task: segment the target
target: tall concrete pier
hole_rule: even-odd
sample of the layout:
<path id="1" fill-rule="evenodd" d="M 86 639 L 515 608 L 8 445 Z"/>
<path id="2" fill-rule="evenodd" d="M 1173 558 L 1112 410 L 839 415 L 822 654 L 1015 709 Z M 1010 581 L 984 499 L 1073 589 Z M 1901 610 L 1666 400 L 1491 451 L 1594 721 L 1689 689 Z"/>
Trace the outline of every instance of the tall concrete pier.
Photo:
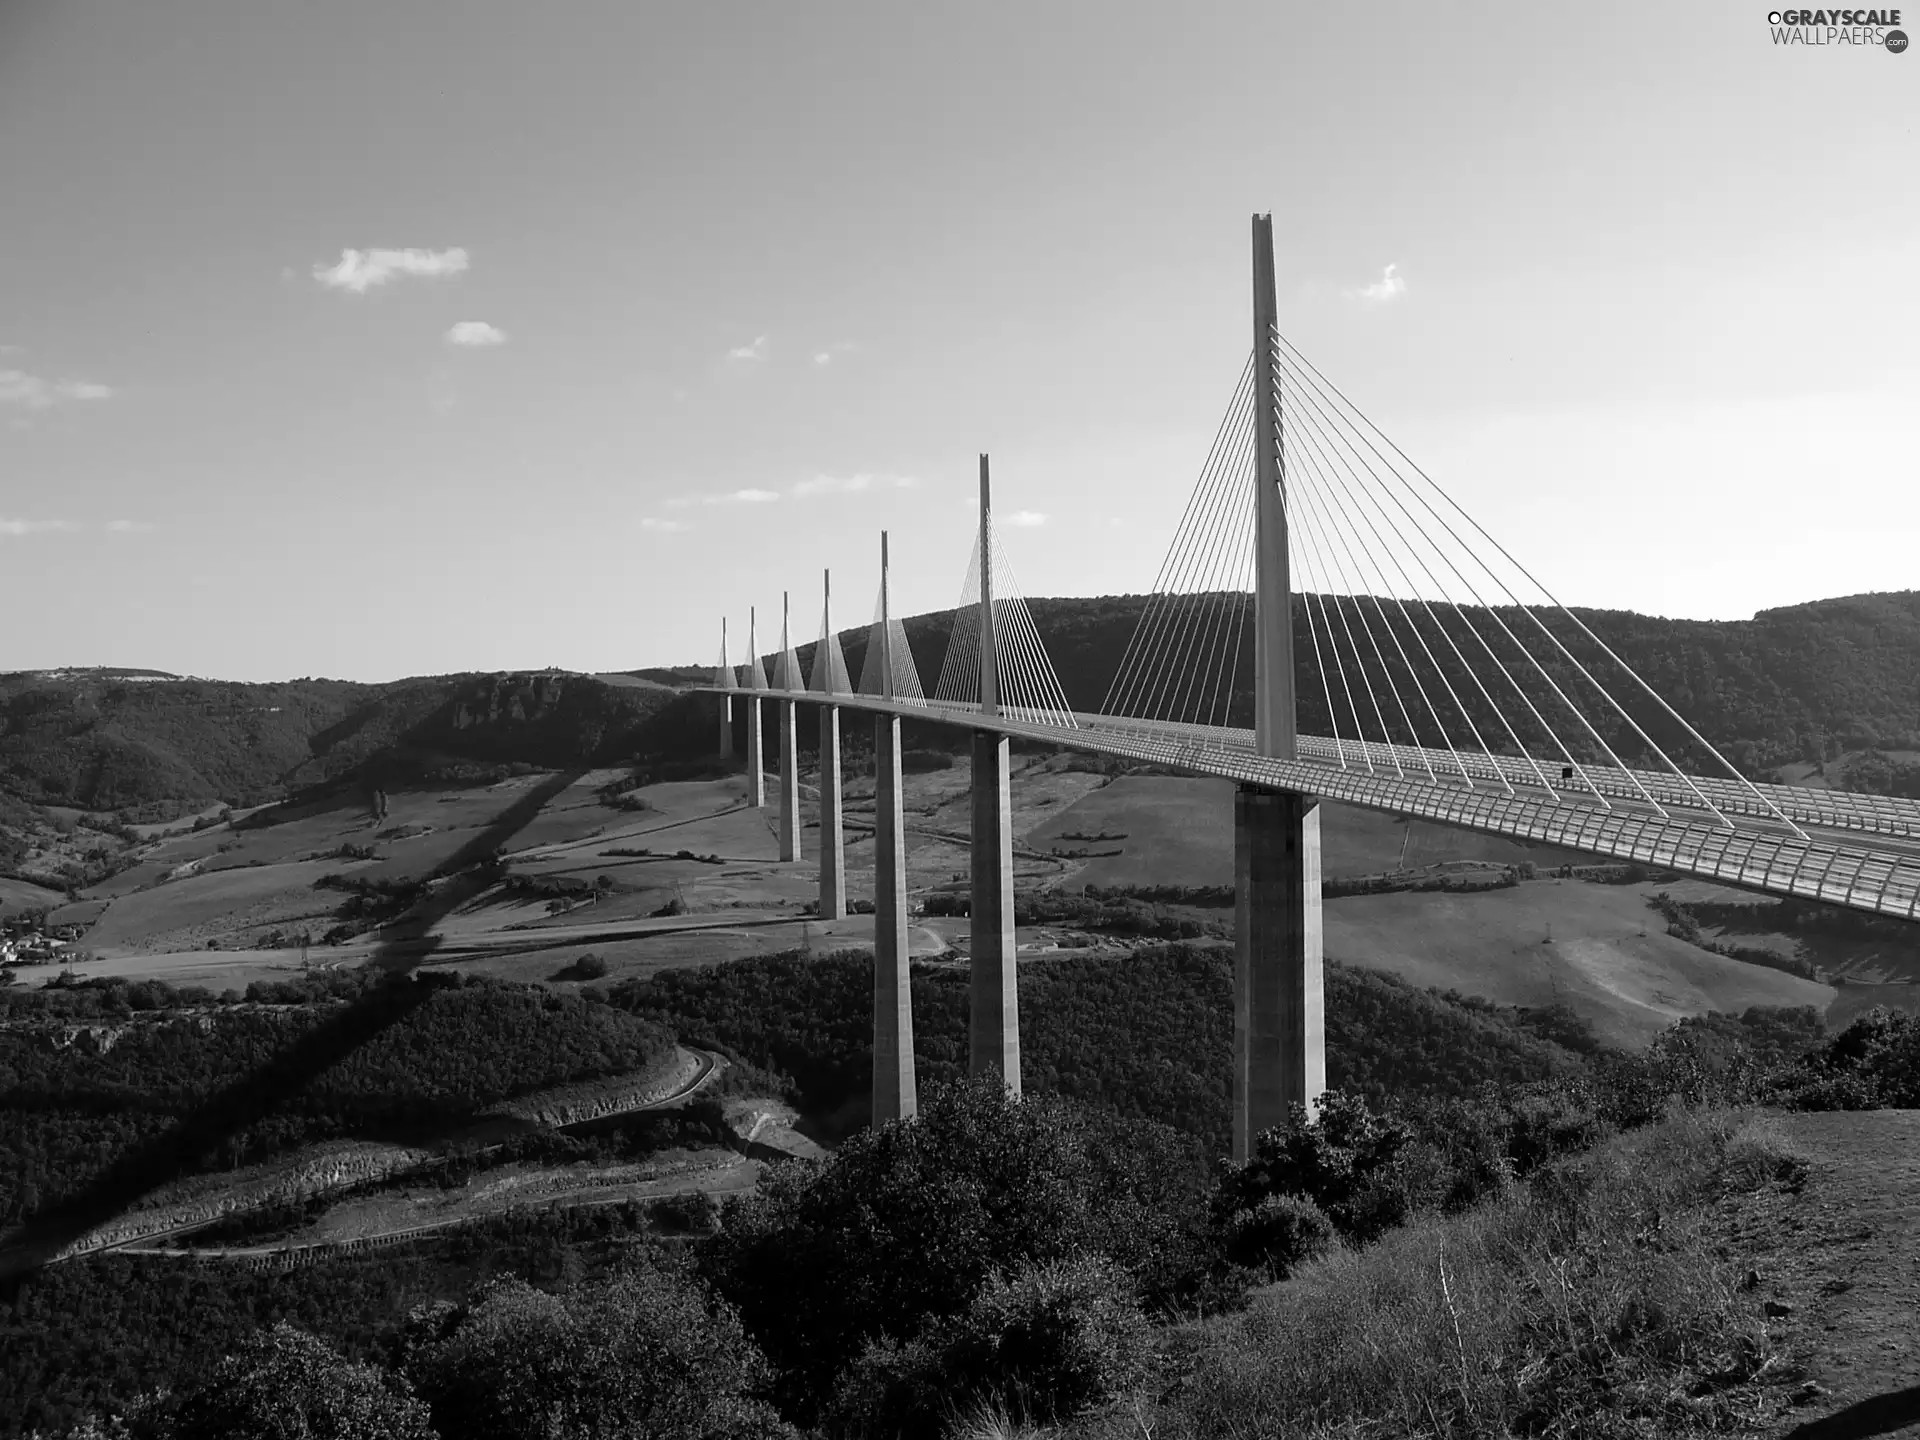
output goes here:
<path id="1" fill-rule="evenodd" d="M 877 715 L 873 724 L 876 787 L 872 1122 L 876 1126 L 917 1113 L 909 965 L 906 855 L 905 851 L 900 726 L 897 715 Z M 887 573 L 887 536 L 882 532 L 881 620 L 877 628 L 882 696 L 894 697 Z"/>
<path id="2" fill-rule="evenodd" d="M 1005 737 L 977 729 L 972 738 L 972 825 L 970 923 L 970 1074 L 998 1076 L 1015 1097 L 1021 1092 L 1016 943 L 1010 798 L 1009 743 Z M 980 559 L 979 648 L 980 702 L 983 715 L 999 713 L 999 655 L 993 585 L 991 500 L 988 456 L 980 456 Z"/>
<path id="3" fill-rule="evenodd" d="M 780 859 L 785 862 L 796 862 L 801 858 L 797 702 L 781 701 L 780 803 L 777 829 Z M 797 674 L 798 666 L 791 644 L 788 601 L 783 591 L 782 651 L 777 666 L 775 689 L 791 693 L 804 688 Z"/>
<path id="4" fill-rule="evenodd" d="M 720 697 L 719 716 L 718 757 L 723 760 L 732 759 L 734 752 L 732 695 L 723 693 Z M 728 662 L 726 621 L 723 616 L 722 627 L 722 639 L 719 662 L 716 674 L 716 682 L 725 686 L 732 686 L 736 682 Z"/>
<path id="5" fill-rule="evenodd" d="M 818 912 L 822 920 L 839 920 L 846 916 L 843 805 L 838 706 L 826 702 L 819 707 L 819 742 L 820 882 Z M 830 573 L 823 578 L 823 637 L 815 657 L 815 688 L 830 697 L 840 690 L 842 676 L 835 670 L 840 657 L 831 619 Z"/>
<path id="6" fill-rule="evenodd" d="M 753 808 L 764 808 L 766 802 L 765 785 L 764 719 L 762 698 L 757 692 L 766 686 L 757 649 L 756 613 L 750 607 L 749 654 L 747 683 L 751 691 L 747 699 L 747 745 L 748 803 Z"/>
<path id="7" fill-rule="evenodd" d="M 1242 788 L 1235 797 L 1236 939 L 1232 1143 L 1235 1162 L 1247 1160 L 1258 1133 L 1284 1120 L 1289 1100 L 1310 1106 L 1325 1087 L 1323 971 L 1319 808 L 1314 797 Z M 1271 216 L 1253 217 L 1254 379 L 1256 522 L 1255 745 L 1261 755 L 1290 760 L 1297 758 L 1284 442 L 1275 356 L 1277 330 Z"/>

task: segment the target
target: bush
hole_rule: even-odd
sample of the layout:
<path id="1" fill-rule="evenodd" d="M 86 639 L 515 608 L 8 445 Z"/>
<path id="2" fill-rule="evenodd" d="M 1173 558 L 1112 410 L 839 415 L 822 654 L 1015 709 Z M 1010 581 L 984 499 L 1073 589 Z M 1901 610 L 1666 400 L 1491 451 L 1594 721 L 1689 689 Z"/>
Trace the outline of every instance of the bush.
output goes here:
<path id="1" fill-rule="evenodd" d="M 482 1286 L 464 1307 L 428 1307 L 411 1317 L 405 1363 L 430 1405 L 439 1434 L 477 1440 L 643 1435 L 661 1440 L 756 1440 L 793 1434 L 752 1392 L 767 1370 L 728 1306 L 714 1305 L 698 1284 L 668 1271 L 626 1272 L 551 1295 L 513 1277 Z"/>
<path id="2" fill-rule="evenodd" d="M 828 1422 L 831 1429 L 871 1437 L 936 1435 L 960 1409 L 996 1410 L 1024 1423 L 1047 1424 L 1065 1420 L 1137 1385 L 1147 1374 L 1153 1351 L 1152 1330 L 1135 1302 L 1127 1275 L 1098 1257 L 1084 1256 L 1042 1264 L 1024 1263 L 1010 1279 L 994 1274 L 962 1315 L 904 1346 L 884 1337 L 868 1346 L 837 1387 Z"/>
<path id="3" fill-rule="evenodd" d="M 993 1276 L 1086 1254 L 1103 1255 L 1140 1274 L 1181 1248 L 1182 1222 L 1164 1156 L 1133 1154 L 1102 1136 L 1083 1111 L 1041 1095 L 1011 1102 L 997 1080 L 985 1079 L 925 1089 L 918 1117 L 850 1136 L 824 1164 L 780 1167 L 763 1179 L 757 1195 L 727 1203 L 722 1231 L 702 1246 L 701 1265 L 781 1371 L 782 1410 L 799 1423 L 812 1423 L 843 1372 L 883 1337 L 903 1346 L 968 1313 Z"/>
<path id="4" fill-rule="evenodd" d="M 575 978 L 588 981 L 603 978 L 608 974 L 609 967 L 605 960 L 595 954 L 587 954 L 579 957 L 571 967 Z"/>
<path id="5" fill-rule="evenodd" d="M 414 1398 L 406 1381 L 367 1365 L 347 1361 L 324 1342 L 283 1322 L 243 1343 L 238 1352 L 222 1362 L 206 1384 L 189 1394 L 160 1425 L 160 1434 L 180 1440 L 434 1440 L 426 1406 Z"/>
<path id="6" fill-rule="evenodd" d="M 1337 1252 L 1301 1268 L 1286 1287 L 1261 1295 L 1244 1317 L 1180 1335 L 1183 1382 L 1142 1414 L 1084 1423 L 1066 1434 L 1090 1440 L 1149 1434 L 1168 1440 L 1240 1434 L 1635 1436 L 1747 1432 L 1751 1399 L 1738 1388 L 1777 1364 L 1754 1298 L 1740 1288 L 1742 1262 L 1726 1254 L 1718 1197 L 1794 1180 L 1798 1166 L 1764 1127 L 1735 1114 L 1690 1114 L 1546 1171 L 1537 1183 L 1512 1188 L 1495 1202 L 1456 1219 L 1426 1218 L 1364 1250 Z"/>
<path id="7" fill-rule="evenodd" d="M 1224 1254 L 1229 1263 L 1265 1271 L 1269 1279 L 1284 1279 L 1297 1265 L 1326 1253 L 1337 1244 L 1333 1222 L 1312 1200 L 1289 1194 L 1269 1194 L 1251 1207 L 1231 1211 L 1223 1228 Z"/>

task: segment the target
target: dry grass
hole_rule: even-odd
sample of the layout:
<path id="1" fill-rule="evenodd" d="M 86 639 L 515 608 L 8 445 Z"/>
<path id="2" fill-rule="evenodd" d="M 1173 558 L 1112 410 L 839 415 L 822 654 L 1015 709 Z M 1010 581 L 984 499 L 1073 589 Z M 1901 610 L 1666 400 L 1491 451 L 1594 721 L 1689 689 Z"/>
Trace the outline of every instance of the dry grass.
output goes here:
<path id="1" fill-rule="evenodd" d="M 1683 1115 L 1624 1139 L 1462 1218 L 1422 1220 L 1363 1251 L 1331 1255 L 1257 1298 L 1246 1315 L 1185 1328 L 1170 1337 L 1169 1362 L 1180 1377 L 1160 1400 L 1085 1424 L 1071 1433 L 1086 1437 L 1395 1436 L 1649 1436 L 1726 1431 L 1772 1413 L 1761 1384 L 1781 1368 L 1736 1263 L 1717 1252 L 1710 1203 L 1722 1195 L 1772 1184 L 1797 1169 L 1786 1144 L 1763 1122 L 1742 1114 Z"/>

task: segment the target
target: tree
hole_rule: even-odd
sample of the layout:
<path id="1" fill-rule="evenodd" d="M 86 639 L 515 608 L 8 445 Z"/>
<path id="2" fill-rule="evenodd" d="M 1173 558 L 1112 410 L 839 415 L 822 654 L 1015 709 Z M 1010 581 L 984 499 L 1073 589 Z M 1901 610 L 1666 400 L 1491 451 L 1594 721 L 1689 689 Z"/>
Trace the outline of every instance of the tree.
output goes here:
<path id="1" fill-rule="evenodd" d="M 243 1343 L 239 1351 L 222 1362 L 205 1385 L 188 1395 L 164 1425 L 163 1434 L 180 1440 L 434 1440 L 426 1406 L 414 1398 L 406 1382 L 375 1367 L 346 1360 L 320 1340 L 283 1322 Z"/>
<path id="2" fill-rule="evenodd" d="M 416 1312 L 409 1325 L 406 1366 L 427 1398 L 440 1434 L 470 1440 L 604 1440 L 629 1436 L 658 1440 L 757 1440 L 794 1434 L 754 1392 L 767 1376 L 766 1361 L 746 1338 L 734 1313 L 688 1277 L 662 1270 L 639 1270 L 576 1285 L 559 1294 L 545 1293 L 516 1278 L 498 1279 L 478 1289 L 466 1305 Z"/>
<path id="3" fill-rule="evenodd" d="M 967 1311 L 993 1276 L 1082 1254 L 1108 1255 L 1129 1268 L 1148 1264 L 1162 1234 L 1180 1227 L 1177 1210 L 1140 1224 L 1165 1202 L 1144 1192 L 1166 1178 L 1130 1172 L 1110 1159 L 1113 1148 L 1079 1107 L 1044 1095 L 1011 1101 L 997 1079 L 984 1077 L 947 1087 L 929 1087 L 916 1118 L 852 1136 L 823 1164 L 782 1167 L 763 1180 L 757 1196 L 728 1203 L 722 1231 L 703 1245 L 701 1264 L 781 1370 L 782 1407 L 800 1423 L 812 1423 L 840 1373 L 882 1336 L 903 1343 Z"/>

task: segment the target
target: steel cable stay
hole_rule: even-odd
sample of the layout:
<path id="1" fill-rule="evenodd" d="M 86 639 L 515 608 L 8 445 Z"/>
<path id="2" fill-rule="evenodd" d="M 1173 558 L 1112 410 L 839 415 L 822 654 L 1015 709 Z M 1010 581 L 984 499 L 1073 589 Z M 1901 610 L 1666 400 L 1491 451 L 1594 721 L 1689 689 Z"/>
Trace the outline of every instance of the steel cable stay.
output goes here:
<path id="1" fill-rule="evenodd" d="M 1395 591 L 1393 585 L 1376 559 L 1375 564 L 1383 585 L 1450 698 L 1485 755 L 1489 768 L 1511 795 L 1513 787 L 1495 758 L 1470 711 L 1454 689 L 1444 667 L 1434 653 L 1403 599 Z M 1369 511 L 1358 503 L 1344 479 L 1328 465 L 1323 473 L 1330 476 L 1339 486 L 1348 503 L 1345 509 L 1361 516 L 1411 594 L 1413 602 L 1424 610 L 1433 626 L 1451 643 L 1451 638 L 1425 599 L 1420 596 L 1418 587 L 1393 549 L 1380 534 Z M 1458 749 L 1448 738 L 1438 707 L 1434 705 L 1419 680 L 1419 671 L 1409 660 L 1409 666 L 1446 745 L 1453 754 L 1467 788 L 1473 789 L 1473 780 Z M 1296 414 L 1295 427 L 1297 433 L 1304 433 L 1312 450 L 1324 463 L 1327 458 L 1319 440 L 1316 427 L 1310 423 L 1302 424 Z M 1404 542 L 1392 515 L 1381 507 L 1382 517 Z M 1454 653 L 1464 669 L 1470 668 L 1455 646 Z M 1344 456 L 1336 453 L 1334 457 L 1351 473 Z M 1363 494 L 1378 507 L 1378 502 L 1362 488 Z M 1372 548 L 1368 547 L 1366 553 L 1373 558 Z"/>
<path id="2" fill-rule="evenodd" d="M 1237 670 L 1238 617 L 1243 615 L 1251 586 L 1256 513 L 1254 505 L 1240 504 L 1232 515 L 1224 553 L 1224 568 L 1217 578 L 1219 600 L 1215 610 L 1215 623 L 1208 636 L 1206 664 L 1197 681 L 1193 721 L 1200 724 L 1199 700 L 1206 703 L 1206 725 L 1213 728 L 1216 715 L 1231 712 L 1231 682 L 1227 680 L 1230 661 Z M 1250 494 L 1253 485 L 1243 482 L 1242 491 Z M 1228 689 L 1223 698 L 1220 687 L 1224 682 Z"/>
<path id="3" fill-rule="evenodd" d="M 979 634 L 978 617 L 980 562 L 979 538 L 976 532 L 959 600 L 954 609 L 947 647 L 935 693 L 935 699 L 952 704 L 977 704 L 979 695 Z"/>
<path id="4" fill-rule="evenodd" d="M 1312 517 L 1300 513 L 1297 517 L 1302 523 L 1289 526 L 1289 540 L 1296 534 L 1300 535 L 1299 557 L 1313 590 L 1321 598 L 1323 618 L 1325 622 L 1325 603 L 1331 587 L 1322 567 L 1318 562 L 1320 550 Z M 1343 658 L 1330 621 L 1326 621 L 1328 643 L 1354 725 L 1354 730 L 1360 746 L 1360 757 L 1371 775 L 1375 770 L 1372 755 L 1364 734 L 1364 727 Z M 1342 626 L 1346 631 L 1357 664 L 1360 658 L 1357 646 L 1352 644 L 1352 634 L 1342 615 Z"/>
<path id="5" fill-rule="evenodd" d="M 1346 533 L 1338 525 L 1338 510 L 1323 501 L 1311 463 L 1296 467 L 1303 483 L 1298 488 L 1304 502 L 1317 516 L 1323 537 L 1330 534 L 1340 547 L 1337 553 L 1329 543 L 1332 562 L 1351 600 L 1394 701 L 1412 740 L 1412 748 L 1425 753 L 1416 727 L 1367 613 L 1365 579 Z M 1404 776 L 1401 751 L 1405 747 L 1394 745 L 1389 734 L 1388 743 L 1397 774 Z M 1341 552 L 1353 565 L 1355 576 L 1349 579 L 1347 565 L 1341 559 Z M 1425 760 L 1430 780 L 1437 782 L 1429 760 Z M 1380 709 L 1377 692 L 1373 696 L 1376 712 Z M 1381 715 L 1383 733 L 1389 729 Z M 1362 655 L 1361 674 L 1366 674 Z"/>
<path id="6" fill-rule="evenodd" d="M 1139 665 L 1138 653 L 1147 642 L 1153 627 L 1154 612 L 1166 588 L 1166 583 L 1179 554 L 1196 506 L 1200 504 L 1223 444 L 1230 444 L 1229 436 L 1238 429 L 1243 408 L 1250 406 L 1253 358 L 1251 348 L 1228 406 L 1218 426 L 1201 473 L 1189 496 L 1141 617 L 1137 623 L 1101 707 L 1106 714 L 1125 714 L 1130 682 Z"/>
<path id="7" fill-rule="evenodd" d="M 1413 748 L 1419 752 L 1431 781 L 1438 783 L 1426 748 L 1421 744 L 1419 734 L 1366 612 L 1364 573 L 1357 574 L 1358 584 L 1348 580 L 1346 566 L 1339 565 L 1342 580 L 1349 585 L 1349 590 L 1374 654 L 1411 738 Z M 1345 532 L 1336 525 L 1337 510 L 1323 500 L 1319 487 L 1325 481 L 1316 474 L 1314 464 L 1297 456 L 1295 473 L 1302 480 L 1297 492 L 1319 518 L 1323 533 L 1332 533 L 1357 573 L 1361 570 Z M 1393 746 L 1391 751 L 1397 773 L 1404 777 L 1399 746 Z M 1381 611 L 1383 625 L 1386 615 Z"/>
<path id="8" fill-rule="evenodd" d="M 1316 389 L 1323 385 L 1355 416 L 1478 533 L 1584 635 L 1640 688 L 1742 787 L 1770 813 L 1797 835 L 1805 834 L 1777 805 L 1742 774 L 1647 682 L 1438 485 L 1284 337 L 1279 337 L 1281 343 L 1310 376 Z M 1521 606 L 1540 630 L 1700 802 L 1726 826 L 1733 824 L 1689 776 L 1625 709 L 1621 703 L 1561 641 L 1529 606 Z M 1444 521 L 1407 478 L 1394 469 L 1395 478 L 1431 512 Z M 1363 433 L 1360 437 L 1384 464 L 1391 464 Z M 1360 435 L 1359 428 L 1348 419 L 1347 425 Z"/>
<path id="9" fill-rule="evenodd" d="M 1053 665 L 1038 631 L 1010 560 L 998 538 L 991 538 L 996 577 L 1005 575 L 1008 630 L 1019 653 L 1031 709 L 1038 715 L 1049 714 L 1060 717 L 1055 723 L 1073 726 L 1072 712 Z M 999 618 L 1000 595 L 996 594 L 996 623 Z"/>
<path id="10" fill-rule="evenodd" d="M 1486 603 L 1472 583 L 1446 555 L 1445 551 L 1435 543 L 1434 549 L 1445 561 L 1468 591 L 1500 630 L 1533 668 L 1594 742 L 1613 764 L 1628 780 L 1647 803 L 1663 816 L 1665 812 L 1659 803 L 1631 773 L 1583 712 L 1573 703 L 1534 653 L 1514 634 L 1494 607 Z M 1606 807 L 1610 804 L 1602 795 L 1585 768 L 1575 761 L 1567 746 L 1551 728 L 1547 726 L 1549 734 L 1562 753 L 1569 766 L 1576 770 L 1591 793 Z M 1528 610 L 1501 580 L 1460 538 L 1448 525 L 1448 534 L 1462 550 L 1506 590 L 1508 597 L 1523 610 Z M 1522 697 L 1538 721 L 1546 726 L 1544 718 L 1522 690 Z M 1363 460 L 1363 465 L 1377 482 L 1382 478 L 1377 473 L 1366 467 Z M 1308 396 L 1308 403 L 1318 410 L 1318 405 Z M 1520 690 L 1518 682 L 1514 681 L 1516 690 Z M 1529 616 L 1537 621 L 1528 609 Z"/>
<path id="11" fill-rule="evenodd" d="M 1249 452 L 1242 465 L 1224 474 L 1206 529 L 1195 552 L 1190 577 L 1185 619 L 1169 636 L 1161 667 L 1161 676 L 1148 703 L 1148 714 L 1173 719 L 1181 718 L 1181 696 L 1192 694 L 1199 657 L 1189 654 L 1190 643 L 1203 624 L 1208 599 L 1217 589 L 1221 564 L 1226 558 L 1222 551 L 1252 493 L 1251 480 L 1252 458 Z"/>
<path id="12" fill-rule="evenodd" d="M 1573 758 L 1550 725 L 1542 717 L 1523 688 L 1518 683 L 1486 639 L 1472 623 L 1458 602 L 1454 600 L 1417 550 L 1413 552 L 1415 559 L 1441 594 L 1443 603 L 1452 609 L 1462 624 L 1480 645 L 1532 715 L 1535 721 L 1553 744 L 1561 750 L 1568 764 L 1573 765 Z M 1494 710 L 1522 758 L 1527 761 L 1543 789 L 1557 801 L 1562 798 L 1548 780 L 1538 761 L 1529 748 L 1520 738 L 1512 723 L 1487 691 L 1477 671 L 1460 657 L 1476 687 Z M 1435 552 L 1446 565 L 1459 577 L 1458 570 L 1438 547 L 1434 546 Z M 1604 797 L 1600 797 L 1604 806 L 1610 807 Z M 1473 594 L 1472 586 L 1468 585 L 1469 594 Z M 1459 654 L 1457 644 L 1454 653 Z M 1447 636 L 1451 644 L 1451 634 Z M 1447 633 L 1443 625 L 1443 633 Z"/>
<path id="13" fill-rule="evenodd" d="M 1239 405 L 1227 443 L 1210 457 L 1209 469 L 1196 489 L 1196 503 L 1188 524 L 1176 538 L 1162 592 L 1154 598 L 1160 603 L 1154 625 L 1141 651 L 1145 663 L 1136 669 L 1126 700 L 1129 713 L 1153 720 L 1161 688 L 1173 657 L 1170 648 L 1179 620 L 1180 600 L 1190 585 L 1208 538 L 1220 522 L 1221 507 L 1233 490 L 1233 477 L 1242 469 L 1241 455 L 1251 455 L 1253 402 L 1250 383 L 1243 403 Z"/>
<path id="14" fill-rule="evenodd" d="M 1513 725 L 1498 702 L 1494 700 L 1478 673 L 1462 653 L 1452 633 L 1437 615 L 1433 614 L 1431 606 L 1422 601 L 1423 607 L 1467 676 L 1473 682 L 1476 689 L 1507 733 L 1519 755 L 1532 769 L 1542 788 L 1557 801 L 1559 797 L 1547 780 L 1537 761 L 1533 759 L 1527 747 L 1520 739 Z M 1447 593 L 1445 586 L 1441 583 L 1417 551 L 1412 551 L 1413 558 L 1427 574 L 1434 588 L 1440 593 L 1443 605 L 1452 605 L 1457 615 L 1460 609 Z M 1512 791 L 1511 781 L 1506 778 L 1504 769 L 1495 762 L 1469 710 L 1461 704 L 1462 714 L 1488 754 L 1489 760 L 1505 783 L 1508 791 Z M 1456 704 L 1460 704 L 1458 697 L 1453 691 L 1451 681 L 1446 681 L 1449 693 L 1454 695 Z M 1468 622 L 1467 628 L 1478 640 L 1478 634 Z M 1300 418 L 1297 414 L 1294 421 L 1296 428 L 1301 424 Z M 1445 682 L 1445 673 L 1443 668 L 1440 673 Z M 1482 648 L 1487 648 L 1485 641 L 1481 639 Z"/>

